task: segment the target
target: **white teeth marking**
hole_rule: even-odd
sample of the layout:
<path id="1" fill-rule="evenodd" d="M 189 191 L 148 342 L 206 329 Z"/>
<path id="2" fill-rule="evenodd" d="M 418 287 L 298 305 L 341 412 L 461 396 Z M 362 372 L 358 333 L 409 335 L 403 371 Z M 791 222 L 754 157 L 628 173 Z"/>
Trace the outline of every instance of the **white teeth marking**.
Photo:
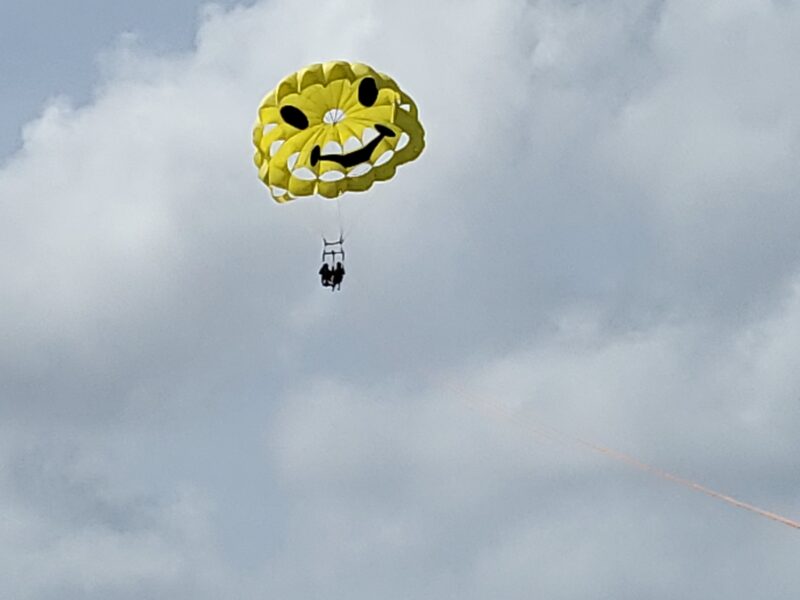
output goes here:
<path id="1" fill-rule="evenodd" d="M 268 133 L 277 127 L 277 123 L 268 123 L 263 126 L 262 130 L 262 134 L 266 136 Z"/>
<path id="2" fill-rule="evenodd" d="M 275 156 L 283 144 L 285 140 L 276 140 L 271 144 L 270 149 L 270 156 L 273 157 Z"/>
<path id="3" fill-rule="evenodd" d="M 344 111 L 338 108 L 334 108 L 327 111 L 323 117 L 323 122 L 330 124 L 335 124 L 341 122 L 345 117 Z"/>
<path id="4" fill-rule="evenodd" d="M 388 162 L 392 158 L 394 154 L 394 150 L 388 150 L 382 154 L 375 162 L 375 166 L 380 166 Z"/>
<path id="5" fill-rule="evenodd" d="M 370 142 L 379 136 L 379 133 L 374 128 L 370 127 L 365 129 L 362 135 L 362 141 L 364 146 L 368 145 Z"/>
<path id="6" fill-rule="evenodd" d="M 344 148 L 344 152 L 347 153 L 360 149 L 362 145 L 361 141 L 355 137 L 350 137 L 345 141 Z"/>
<path id="7" fill-rule="evenodd" d="M 312 171 L 306 167 L 302 167 L 292 172 L 292 176 L 298 179 L 306 181 L 312 181 L 316 179 L 316 174 Z"/>
<path id="8" fill-rule="evenodd" d="M 399 151 L 406 147 L 410 139 L 407 133 L 403 132 L 400 136 L 395 147 L 395 151 Z"/>
<path id="9" fill-rule="evenodd" d="M 287 166 L 290 171 L 293 171 L 298 159 L 300 154 L 299 152 L 296 152 L 289 156 L 287 160 Z"/>
<path id="10" fill-rule="evenodd" d="M 406 103 L 404 104 L 399 105 L 399 108 L 407 112 L 411 110 L 411 105 Z"/>
<path id="11" fill-rule="evenodd" d="M 351 169 L 348 174 L 348 177 L 352 178 L 355 177 L 359 177 L 367 173 L 372 169 L 372 165 L 366 162 L 358 165 Z"/>
<path id="12" fill-rule="evenodd" d="M 340 171 L 332 170 L 324 173 L 320 175 L 320 180 L 328 182 L 337 181 L 342 179 L 346 176 Z"/>
<path id="13" fill-rule="evenodd" d="M 281 188 L 277 186 L 271 186 L 272 195 L 275 197 L 279 197 L 284 195 L 287 193 L 287 189 Z"/>
<path id="14" fill-rule="evenodd" d="M 331 154 L 340 155 L 342 154 L 342 146 L 338 142 L 332 141 L 328 141 L 324 146 L 320 152 L 327 155 Z"/>

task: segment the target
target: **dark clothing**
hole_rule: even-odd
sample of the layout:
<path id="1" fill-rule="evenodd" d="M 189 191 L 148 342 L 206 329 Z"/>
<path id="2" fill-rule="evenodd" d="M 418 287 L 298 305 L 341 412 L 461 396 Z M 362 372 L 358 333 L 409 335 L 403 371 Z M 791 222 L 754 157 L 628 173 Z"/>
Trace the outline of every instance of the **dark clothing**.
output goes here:
<path id="1" fill-rule="evenodd" d="M 333 273 L 327 263 L 324 263 L 319 271 L 319 275 L 321 276 L 321 284 L 325 287 L 331 286 L 333 285 L 332 281 Z"/>
<path id="2" fill-rule="evenodd" d="M 331 277 L 332 285 L 333 289 L 340 289 L 341 283 L 345 274 L 344 268 L 341 262 L 337 262 L 336 266 L 332 273 Z"/>

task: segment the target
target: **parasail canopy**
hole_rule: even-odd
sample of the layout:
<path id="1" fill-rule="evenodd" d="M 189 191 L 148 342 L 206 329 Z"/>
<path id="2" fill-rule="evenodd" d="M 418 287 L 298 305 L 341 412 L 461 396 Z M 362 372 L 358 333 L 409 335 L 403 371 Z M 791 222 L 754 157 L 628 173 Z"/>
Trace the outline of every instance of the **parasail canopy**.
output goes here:
<path id="1" fill-rule="evenodd" d="M 254 159 L 261 179 L 268 187 L 274 200 L 282 203 L 301 196 L 318 195 L 327 198 L 336 198 L 346 192 L 367 190 L 377 181 L 386 181 L 394 176 L 397 166 L 418 158 L 424 147 L 424 133 L 414 101 L 388 76 L 365 64 L 335 61 L 310 65 L 284 78 L 262 101 L 253 133 L 256 150 Z"/>

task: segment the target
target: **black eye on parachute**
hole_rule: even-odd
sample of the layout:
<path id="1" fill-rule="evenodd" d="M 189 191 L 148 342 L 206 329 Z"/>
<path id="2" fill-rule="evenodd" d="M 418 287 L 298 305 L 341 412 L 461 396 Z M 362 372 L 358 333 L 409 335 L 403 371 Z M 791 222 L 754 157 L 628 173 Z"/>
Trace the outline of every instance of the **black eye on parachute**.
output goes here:
<path id="1" fill-rule="evenodd" d="M 287 105 L 280 108 L 280 112 L 281 116 L 286 123 L 301 130 L 306 129 L 309 125 L 308 119 L 300 109 L 290 105 Z"/>
<path id="2" fill-rule="evenodd" d="M 374 78 L 368 77 L 363 79 L 359 85 L 358 94 L 359 103 L 366 107 L 371 107 L 376 102 L 378 95 L 378 88 Z"/>

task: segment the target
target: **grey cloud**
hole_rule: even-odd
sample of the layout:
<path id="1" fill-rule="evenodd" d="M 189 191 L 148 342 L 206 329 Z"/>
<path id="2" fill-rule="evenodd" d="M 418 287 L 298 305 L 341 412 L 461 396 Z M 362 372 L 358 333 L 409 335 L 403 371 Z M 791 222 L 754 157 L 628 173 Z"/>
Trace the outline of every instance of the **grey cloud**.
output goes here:
<path id="1" fill-rule="evenodd" d="M 543 437 L 530 430 L 541 422 L 609 445 L 779 512 L 797 515 L 797 240 L 797 84 L 789 60 L 797 43 L 798 12 L 792 6 L 680 2 L 394 3 L 366 1 L 305 6 L 275 2 L 205 13 L 193 51 L 162 55 L 125 43 L 106 62 L 106 76 L 89 105 L 55 102 L 25 129 L 24 147 L 0 170 L 1 345 L 2 499 L 10 545 L 0 544 L 0 563 L 17 576 L 0 589 L 20 598 L 79 597 L 250 597 L 463 597 L 634 598 L 794 596 L 793 531 Z M 249 137 L 257 102 L 278 78 L 308 62 L 338 57 L 364 60 L 395 76 L 419 103 L 429 143 L 421 159 L 400 169 L 395 180 L 341 203 L 348 236 L 348 273 L 342 293 L 324 294 L 316 281 L 320 224 L 336 228 L 334 205 L 274 206 L 254 174 Z M 512 423 L 467 404 L 452 385 L 511 412 Z"/>

